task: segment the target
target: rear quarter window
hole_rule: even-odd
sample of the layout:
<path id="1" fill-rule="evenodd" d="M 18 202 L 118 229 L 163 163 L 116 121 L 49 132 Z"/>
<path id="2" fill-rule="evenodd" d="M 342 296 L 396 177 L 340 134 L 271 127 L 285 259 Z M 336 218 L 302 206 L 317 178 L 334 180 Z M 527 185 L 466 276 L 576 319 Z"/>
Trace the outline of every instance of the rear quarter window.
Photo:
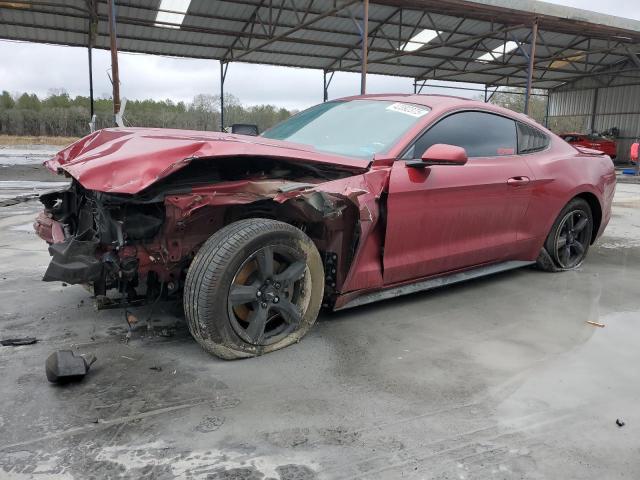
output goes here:
<path id="1" fill-rule="evenodd" d="M 519 122 L 517 123 L 518 143 L 518 154 L 524 154 L 537 152 L 547 148 L 550 142 L 549 137 L 541 131 L 536 128 L 526 124 Z M 564 139 L 569 142 L 571 137 L 568 136 Z"/>

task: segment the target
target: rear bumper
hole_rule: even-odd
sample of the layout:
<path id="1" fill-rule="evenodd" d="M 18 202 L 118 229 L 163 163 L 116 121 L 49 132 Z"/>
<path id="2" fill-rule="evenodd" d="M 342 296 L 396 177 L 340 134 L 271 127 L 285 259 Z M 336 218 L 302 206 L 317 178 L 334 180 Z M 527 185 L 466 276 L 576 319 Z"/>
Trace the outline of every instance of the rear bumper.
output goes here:
<path id="1" fill-rule="evenodd" d="M 613 173 L 603 176 L 602 214 L 602 217 L 599 229 L 595 237 L 595 239 L 599 238 L 604 232 L 611 218 L 612 206 L 616 188 L 616 175 L 614 171 Z"/>

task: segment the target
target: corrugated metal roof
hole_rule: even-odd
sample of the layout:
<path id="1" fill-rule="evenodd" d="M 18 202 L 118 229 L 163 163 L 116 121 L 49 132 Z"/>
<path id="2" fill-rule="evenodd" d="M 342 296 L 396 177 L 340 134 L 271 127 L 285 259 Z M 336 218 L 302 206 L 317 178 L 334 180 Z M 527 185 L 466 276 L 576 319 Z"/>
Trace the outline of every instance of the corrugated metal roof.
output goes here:
<path id="1" fill-rule="evenodd" d="M 627 63 L 629 71 L 640 71 L 639 63 L 629 61 L 631 52 L 640 53 L 640 22 L 529 0 L 371 0 L 369 15 L 369 72 L 395 76 L 504 85 L 522 86 L 526 83 L 527 57 L 532 22 L 537 19 L 539 26 L 534 87 L 551 88 Z M 329 71 L 360 71 L 360 36 L 358 28 L 362 15 L 361 0 L 192 0 L 181 25 L 156 24 L 160 0 L 117 0 L 118 49 L 133 52 L 323 69 Z M 88 46 L 90 25 L 95 24 L 95 48 L 109 48 L 107 0 L 51 0 L 47 2 L 22 1 L 0 1 L 0 38 L 77 46 Z M 404 51 L 403 47 L 415 34 L 425 29 L 437 31 L 439 35 L 415 52 Z M 509 41 L 518 42 L 522 47 L 490 62 L 477 62 L 477 58 Z"/>

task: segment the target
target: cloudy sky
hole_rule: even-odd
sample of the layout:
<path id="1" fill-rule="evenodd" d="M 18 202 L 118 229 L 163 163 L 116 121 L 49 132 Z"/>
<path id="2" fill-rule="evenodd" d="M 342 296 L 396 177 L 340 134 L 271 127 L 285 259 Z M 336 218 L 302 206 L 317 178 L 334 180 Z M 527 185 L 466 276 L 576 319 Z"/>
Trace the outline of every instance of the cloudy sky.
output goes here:
<path id="1" fill-rule="evenodd" d="M 87 53 L 85 48 L 65 47 L 4 41 L 0 40 L 0 89 L 12 92 L 33 91 L 43 98 L 51 88 L 64 88 L 72 95 L 88 95 L 87 64 Z M 219 93 L 219 66 L 218 61 L 170 58 L 147 55 L 121 53 L 119 59 L 121 78 L 121 95 L 131 99 L 155 98 L 189 102 L 196 93 Z M 322 101 L 322 71 L 243 64 L 230 64 L 225 86 L 227 91 L 233 93 L 245 104 L 270 103 L 287 108 L 303 108 Z M 551 0 L 556 3 L 640 20 L 640 0 Z M 94 83 L 96 96 L 109 97 L 111 89 L 107 74 L 110 66 L 109 51 L 94 50 Z M 385 91 L 412 92 L 412 80 L 399 78 L 370 75 L 368 79 L 368 93 Z M 358 74 L 336 73 L 330 88 L 330 98 L 359 93 L 359 78 Z M 437 93 L 448 92 L 438 88 Z"/>

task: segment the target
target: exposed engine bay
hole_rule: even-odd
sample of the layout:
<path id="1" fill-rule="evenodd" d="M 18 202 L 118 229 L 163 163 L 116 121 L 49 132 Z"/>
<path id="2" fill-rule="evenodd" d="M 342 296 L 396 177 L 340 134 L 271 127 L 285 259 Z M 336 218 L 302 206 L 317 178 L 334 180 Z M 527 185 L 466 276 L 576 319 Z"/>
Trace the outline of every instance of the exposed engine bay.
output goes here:
<path id="1" fill-rule="evenodd" d="M 228 157 L 214 160 L 198 159 L 135 194 L 109 193 L 86 189 L 75 178 L 68 189 L 41 195 L 45 208 L 34 224 L 37 233 L 48 242 L 52 259 L 44 277 L 44 281 L 61 281 L 72 284 L 91 284 L 97 298 L 106 298 L 107 292 L 114 289 L 120 293 L 121 303 L 142 302 L 160 295 L 172 296 L 181 291 L 188 267 L 200 246 L 217 230 L 237 220 L 256 217 L 282 220 L 301 229 L 313 240 L 326 262 L 325 304 L 331 305 L 344 283 L 359 245 L 361 220 L 372 222 L 371 207 L 363 216 L 358 196 L 371 196 L 370 189 L 354 188 L 349 179 L 355 178 L 363 187 L 366 183 L 365 170 L 331 165 L 324 165 L 262 157 Z M 322 190 L 314 188 L 323 183 Z"/>

